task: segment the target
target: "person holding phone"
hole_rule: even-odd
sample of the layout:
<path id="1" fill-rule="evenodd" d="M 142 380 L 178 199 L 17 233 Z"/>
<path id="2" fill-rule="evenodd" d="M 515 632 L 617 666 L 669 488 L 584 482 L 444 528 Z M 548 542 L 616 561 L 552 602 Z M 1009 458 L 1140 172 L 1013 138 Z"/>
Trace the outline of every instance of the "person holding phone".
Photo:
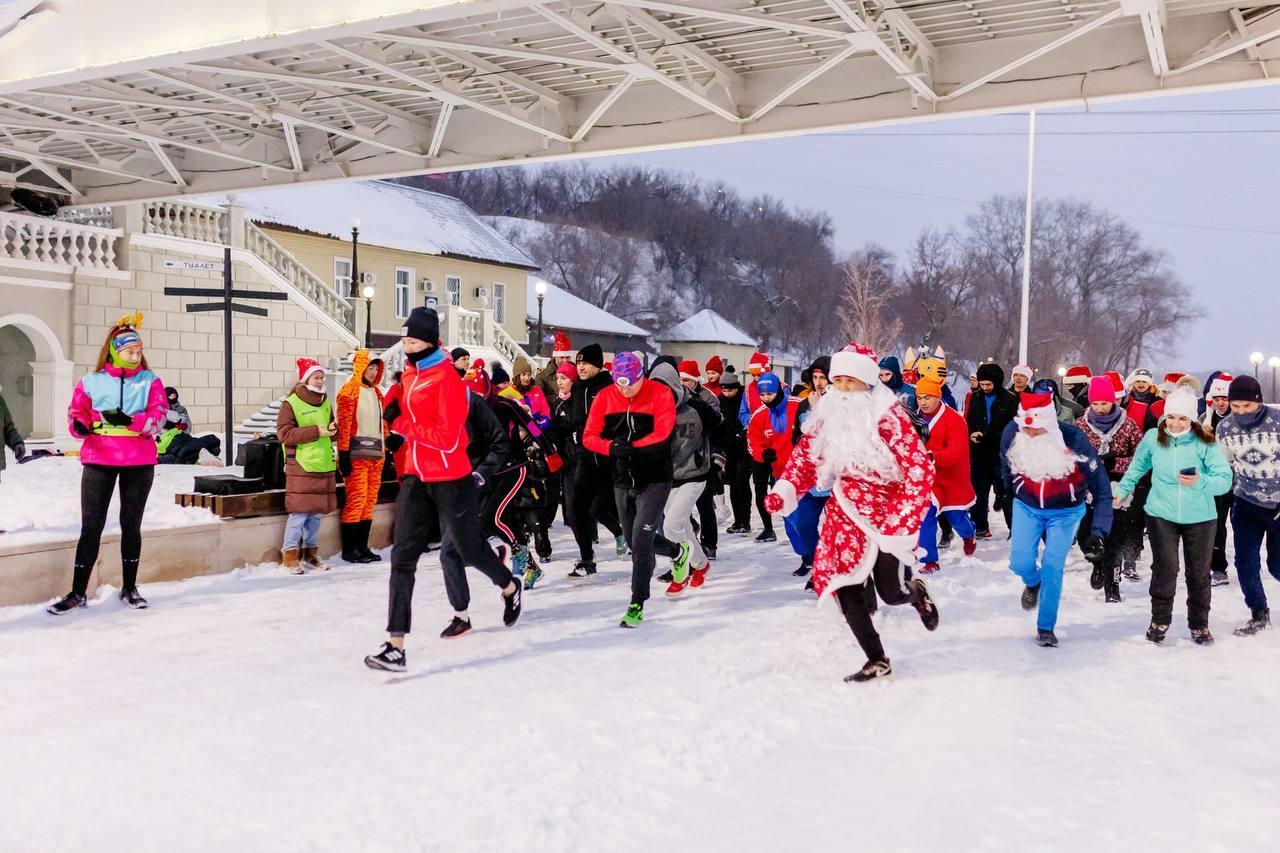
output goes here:
<path id="1" fill-rule="evenodd" d="M 1193 642 L 1202 645 L 1211 645 L 1214 639 L 1208 625 L 1211 596 L 1211 560 L 1217 524 L 1216 496 L 1226 493 L 1232 486 L 1232 473 L 1225 455 L 1212 433 L 1199 423 L 1196 395 L 1185 389 L 1176 389 L 1165 402 L 1164 413 L 1156 429 L 1146 432 L 1124 477 L 1115 487 L 1113 500 L 1118 508 L 1127 504 L 1142 477 L 1150 471 L 1153 483 L 1145 506 L 1152 549 L 1152 619 L 1145 637 L 1154 644 L 1162 643 L 1170 626 L 1178 573 L 1180 549 L 1184 555 L 1188 602 L 1188 622 Z"/>

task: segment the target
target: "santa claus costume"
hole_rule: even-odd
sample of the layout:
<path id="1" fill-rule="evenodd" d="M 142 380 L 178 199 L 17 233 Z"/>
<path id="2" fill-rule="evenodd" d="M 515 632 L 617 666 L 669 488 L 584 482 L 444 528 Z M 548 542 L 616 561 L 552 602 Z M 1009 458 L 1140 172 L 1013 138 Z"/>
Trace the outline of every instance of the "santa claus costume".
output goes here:
<path id="1" fill-rule="evenodd" d="M 1054 633 L 1062 587 L 1065 562 L 1086 509 L 1086 499 L 1092 495 L 1093 507 L 1092 527 L 1084 545 L 1087 554 L 1101 551 L 1112 524 L 1111 488 L 1106 469 L 1086 436 L 1075 425 L 1058 422 L 1052 394 L 1022 394 L 1017 417 L 1006 427 L 1001 442 L 1001 472 L 1013 501 L 1010 569 L 1025 582 L 1021 603 L 1025 611 L 1038 608 L 1038 641 L 1041 646 L 1054 647 L 1059 643 Z"/>
<path id="2" fill-rule="evenodd" d="M 845 680 L 860 683 L 891 674 L 890 664 L 873 623 L 864 591 L 869 582 L 888 605 L 913 604 L 928 631 L 937 628 L 938 612 L 923 581 L 915 578 L 903 584 L 904 568 L 912 564 L 920 523 L 928 508 L 935 469 L 905 410 L 898 404 L 892 391 L 879 382 L 879 369 L 874 353 L 863 344 L 852 344 L 832 357 L 830 374 L 833 384 L 810 419 L 781 476 L 765 500 L 768 512 L 789 515 L 798 506 L 799 496 L 815 488 L 831 489 L 814 563 L 814 587 L 820 601 L 834 597 L 868 660 L 861 670 Z"/>
<path id="3" fill-rule="evenodd" d="M 921 414 L 928 422 L 928 436 L 926 447 L 936 467 L 930 506 L 920 528 L 919 545 L 924 563 L 921 574 L 931 574 L 939 570 L 937 533 L 939 518 L 945 519 L 962 539 L 965 555 L 972 555 L 976 549 L 976 528 L 968 512 L 976 500 L 970 474 L 969 436 L 965 418 L 943 402 L 942 384 L 938 379 L 924 378 L 919 381 L 916 391 Z"/>

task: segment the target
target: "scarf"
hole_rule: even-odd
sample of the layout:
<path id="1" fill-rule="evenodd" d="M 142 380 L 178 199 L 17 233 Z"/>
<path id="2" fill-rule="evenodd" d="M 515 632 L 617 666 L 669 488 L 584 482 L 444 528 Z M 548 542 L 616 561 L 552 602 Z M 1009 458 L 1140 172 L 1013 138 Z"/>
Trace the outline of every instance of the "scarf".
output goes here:
<path id="1" fill-rule="evenodd" d="M 766 405 L 769 409 L 771 428 L 776 434 L 782 434 L 788 430 L 788 420 L 789 408 L 787 404 L 790 398 L 789 390 L 783 385 L 772 401 Z"/>
<path id="2" fill-rule="evenodd" d="M 1122 424 L 1122 419 L 1127 416 L 1124 410 L 1117 405 L 1110 414 L 1105 416 L 1099 415 L 1091 409 L 1086 413 L 1085 422 L 1088 427 L 1099 439 L 1098 454 L 1103 455 L 1109 453 L 1111 444 Z"/>

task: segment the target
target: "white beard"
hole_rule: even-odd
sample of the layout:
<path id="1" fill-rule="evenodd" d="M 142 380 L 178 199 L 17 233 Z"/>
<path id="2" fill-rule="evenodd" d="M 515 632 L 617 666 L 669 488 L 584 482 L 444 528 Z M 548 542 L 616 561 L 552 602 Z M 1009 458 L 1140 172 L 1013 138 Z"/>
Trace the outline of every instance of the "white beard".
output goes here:
<path id="1" fill-rule="evenodd" d="M 842 392 L 830 387 L 823 395 L 804 426 L 804 431 L 813 437 L 812 448 L 817 466 L 818 488 L 830 490 L 842 475 L 878 482 L 890 482 L 902 479 L 902 473 L 890 449 L 878 434 L 878 422 L 896 401 L 894 394 L 885 386 L 879 384 L 869 392 Z"/>
<path id="2" fill-rule="evenodd" d="M 1080 458 L 1068 451 L 1060 430 L 1055 427 L 1040 436 L 1032 436 L 1020 430 L 1015 437 L 1008 451 L 1008 462 L 1013 473 L 1035 481 L 1041 481 L 1063 478 L 1071 474 Z"/>

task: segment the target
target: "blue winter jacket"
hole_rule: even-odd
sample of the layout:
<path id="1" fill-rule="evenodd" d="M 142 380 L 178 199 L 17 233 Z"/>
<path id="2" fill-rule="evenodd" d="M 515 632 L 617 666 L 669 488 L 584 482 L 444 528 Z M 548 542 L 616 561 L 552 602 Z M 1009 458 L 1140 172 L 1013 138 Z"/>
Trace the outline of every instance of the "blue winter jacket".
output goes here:
<path id="1" fill-rule="evenodd" d="M 1002 434 L 1000 445 L 1000 468 L 1008 493 L 1029 506 L 1039 509 L 1067 509 L 1079 506 L 1090 496 L 1093 508 L 1092 534 L 1104 538 L 1110 533 L 1113 517 L 1111 484 L 1104 465 L 1084 433 L 1072 424 L 1058 422 L 1067 449 L 1081 459 L 1072 475 L 1062 479 L 1039 482 L 1028 481 L 1013 475 L 1008 462 L 1008 452 L 1018 432 L 1018 424 L 1014 422 L 1007 425 Z"/>

